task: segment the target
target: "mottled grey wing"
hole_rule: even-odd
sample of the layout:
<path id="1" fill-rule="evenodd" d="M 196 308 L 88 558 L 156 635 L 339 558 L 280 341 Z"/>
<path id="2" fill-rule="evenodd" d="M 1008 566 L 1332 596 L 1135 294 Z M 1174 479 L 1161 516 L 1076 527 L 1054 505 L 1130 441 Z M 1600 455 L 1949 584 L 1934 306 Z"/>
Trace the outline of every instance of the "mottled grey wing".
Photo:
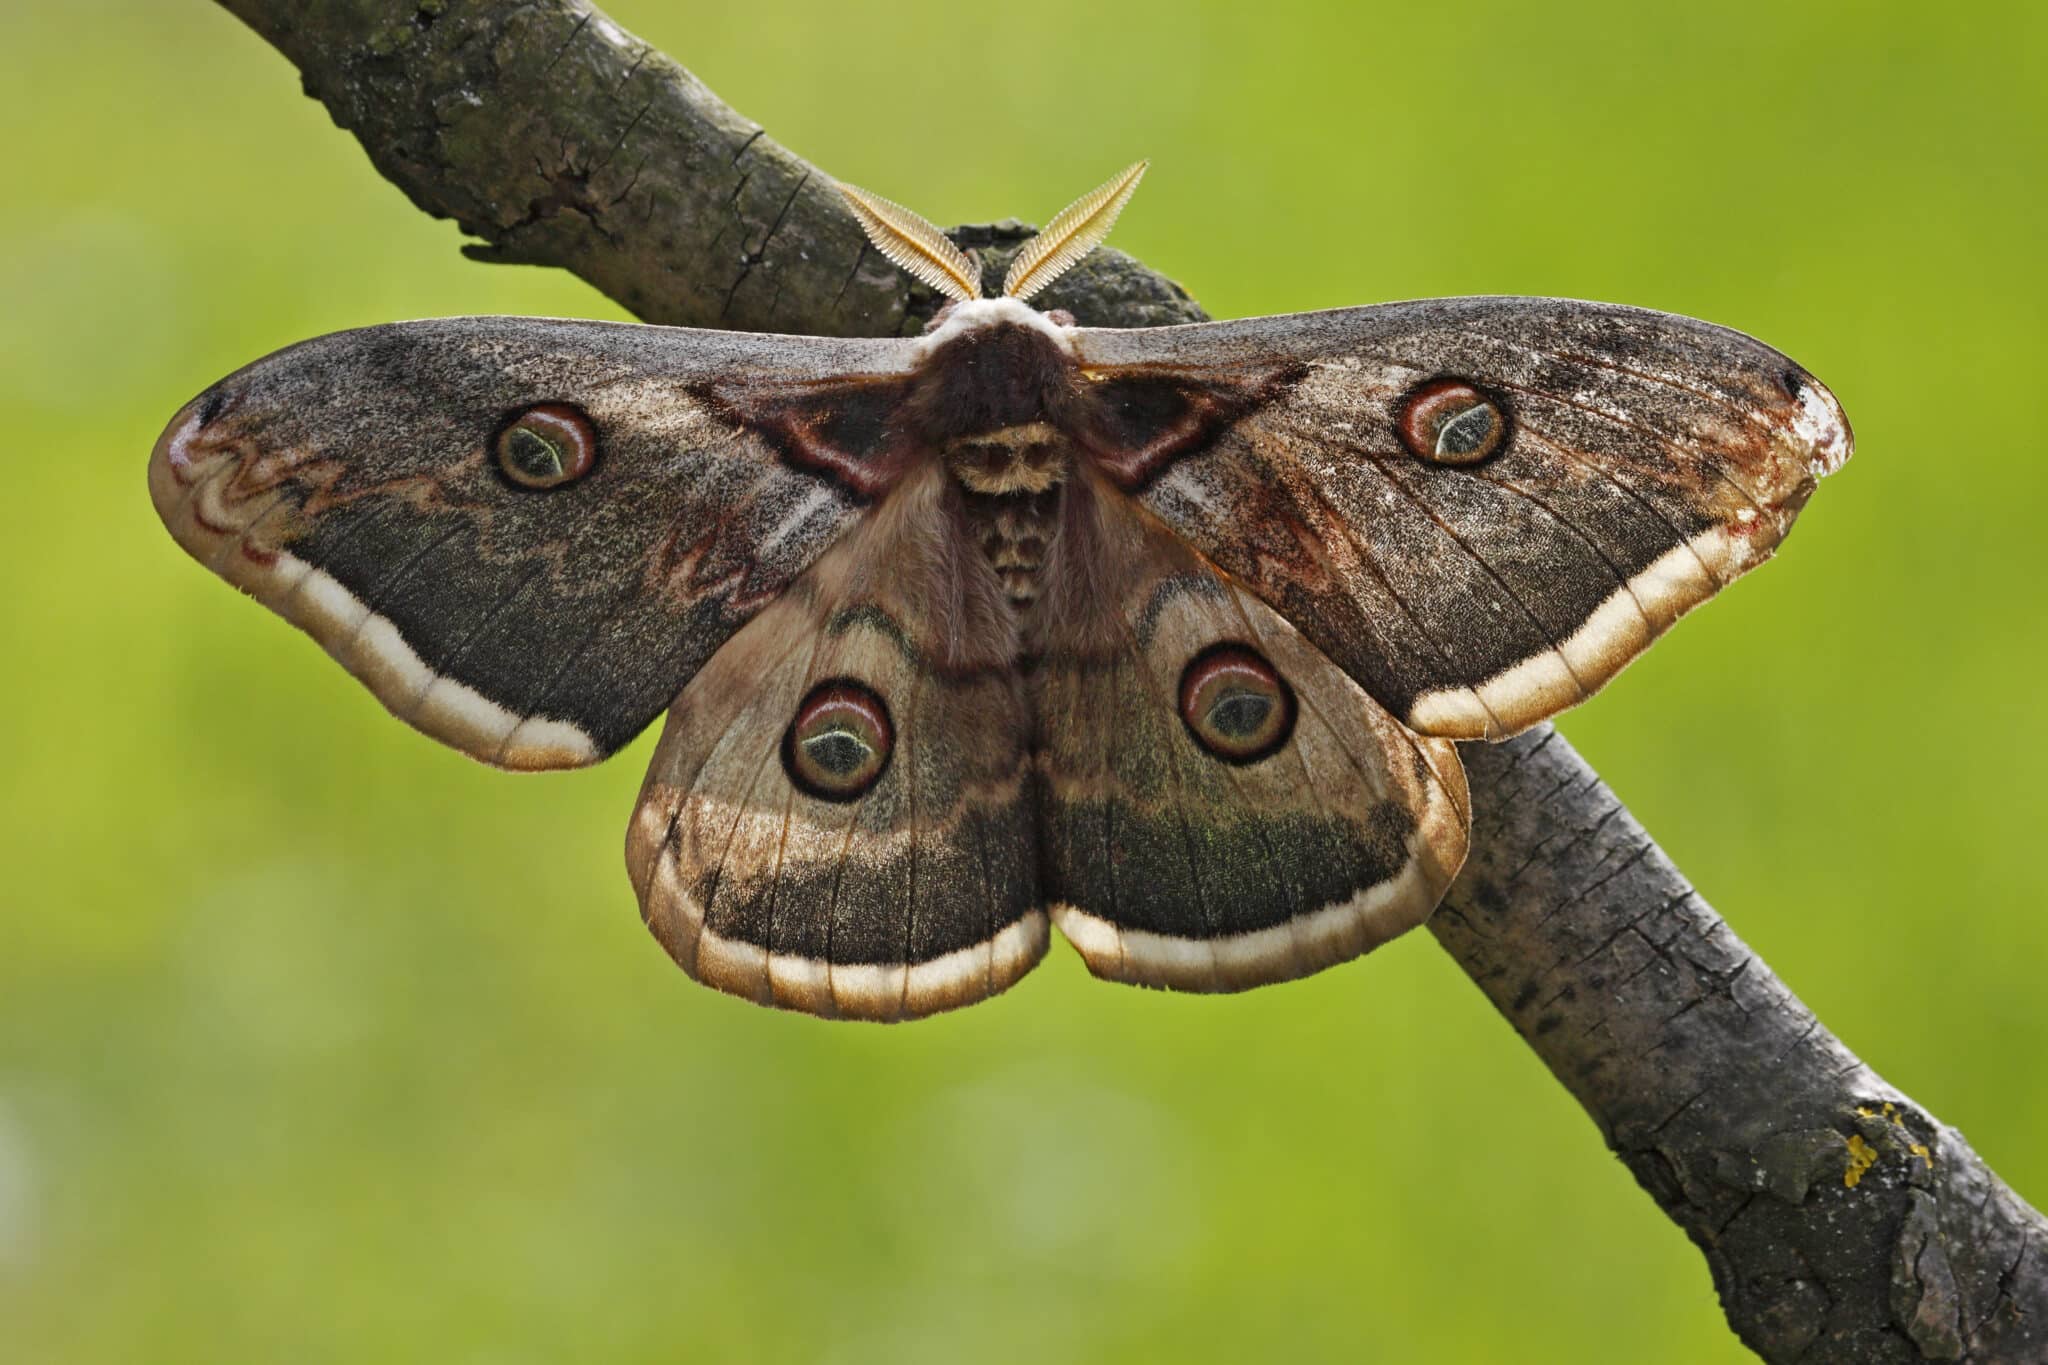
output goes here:
<path id="1" fill-rule="evenodd" d="M 1097 463 L 1111 479 L 1282 615 L 1415 731 L 1458 738 L 1507 736 L 1590 695 L 1682 614 L 1770 555 L 1821 477 L 1849 457 L 1851 432 L 1832 394 L 1781 354 L 1730 329 L 1651 311 L 1561 300 L 1473 297 L 1138 331 L 1081 330 L 1079 356 L 1100 394 L 1127 397 L 1125 419 L 1099 424 Z"/>
<path id="2" fill-rule="evenodd" d="M 707 985 L 766 1004 L 832 1017 L 898 1020 L 955 1008 L 1003 991 L 1039 962 L 1048 945 L 1029 754 L 1030 720 L 1015 666 L 1018 638 L 993 567 L 975 551 L 953 482 L 929 463 L 904 482 L 883 512 L 858 524 L 712 659 L 677 698 L 651 764 L 627 841 L 627 861 L 647 924 L 685 971 Z"/>
<path id="3" fill-rule="evenodd" d="M 213 386 L 174 417 L 151 456 L 151 494 L 168 529 L 193 556 L 311 634 L 403 720 L 483 760 L 515 769 L 569 766 L 600 760 L 642 730 L 729 635 L 784 590 L 901 471 L 873 430 L 912 352 L 909 341 L 782 337 L 522 318 L 465 318 L 388 325 L 328 336 L 277 352 Z"/>

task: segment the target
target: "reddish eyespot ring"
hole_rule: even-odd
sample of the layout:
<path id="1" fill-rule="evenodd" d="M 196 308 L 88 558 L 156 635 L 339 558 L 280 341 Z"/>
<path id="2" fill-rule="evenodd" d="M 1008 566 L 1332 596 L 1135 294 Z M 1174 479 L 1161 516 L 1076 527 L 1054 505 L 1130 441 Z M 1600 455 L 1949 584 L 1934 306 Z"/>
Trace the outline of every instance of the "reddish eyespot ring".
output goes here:
<path id="1" fill-rule="evenodd" d="M 1292 735 L 1298 708 L 1292 689 L 1265 657 L 1246 645 L 1222 642 L 1202 651 L 1184 668 L 1179 689 L 1179 710 L 1191 737 L 1206 751 L 1225 762 L 1241 765 L 1256 762 L 1280 750 Z"/>
<path id="2" fill-rule="evenodd" d="M 818 799 L 839 802 L 855 800 L 871 789 L 889 767 L 894 745 L 893 724 L 887 706 L 877 693 L 855 680 L 842 678 L 821 682 L 806 695 L 784 735 L 780 754 L 786 774 L 798 789 Z"/>
<path id="3" fill-rule="evenodd" d="M 506 479 L 521 489 L 544 491 L 568 485 L 588 474 L 597 461 L 597 441 L 593 425 L 581 410 L 569 404 L 547 403 L 520 410 L 501 426 L 492 443 L 496 464 Z"/>
<path id="4" fill-rule="evenodd" d="M 1417 458 L 1436 464 L 1463 466 L 1478 464 L 1506 448 L 1511 425 L 1504 403 L 1464 380 L 1446 378 L 1429 381 L 1407 394 L 1396 410 L 1396 430 L 1403 445 Z"/>

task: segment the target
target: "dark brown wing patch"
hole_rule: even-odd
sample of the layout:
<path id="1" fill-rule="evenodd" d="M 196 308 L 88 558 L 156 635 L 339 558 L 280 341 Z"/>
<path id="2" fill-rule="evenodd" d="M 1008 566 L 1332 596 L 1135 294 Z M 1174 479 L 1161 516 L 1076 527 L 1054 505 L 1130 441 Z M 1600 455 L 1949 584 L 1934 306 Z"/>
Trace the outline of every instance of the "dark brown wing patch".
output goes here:
<path id="1" fill-rule="evenodd" d="M 719 378 L 697 387 L 696 394 L 735 426 L 760 436 L 788 466 L 828 478 L 863 503 L 883 494 L 900 478 L 918 449 L 904 428 L 903 413 L 912 382 L 902 376 L 849 376 L 791 384 L 739 374 Z"/>
<path id="2" fill-rule="evenodd" d="M 1306 374 L 1306 367 L 1281 360 L 1252 368 L 1249 372 L 1180 373 L 1168 368 L 1134 367 L 1099 373 L 1083 372 L 1069 409 L 1060 416 L 1066 431 L 1115 485 L 1127 492 L 1136 492 L 1177 460 L 1204 452 L 1240 420 L 1280 399 Z"/>

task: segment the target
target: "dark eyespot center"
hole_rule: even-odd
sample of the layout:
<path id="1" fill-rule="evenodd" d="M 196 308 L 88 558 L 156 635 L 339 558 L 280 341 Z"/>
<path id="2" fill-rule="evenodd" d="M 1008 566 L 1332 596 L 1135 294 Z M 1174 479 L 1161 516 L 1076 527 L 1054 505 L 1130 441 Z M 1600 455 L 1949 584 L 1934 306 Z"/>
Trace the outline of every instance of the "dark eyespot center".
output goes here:
<path id="1" fill-rule="evenodd" d="M 872 756 L 874 751 L 862 737 L 850 730 L 836 729 L 813 735 L 801 742 L 809 758 L 818 769 L 843 777 L 853 773 Z"/>
<path id="2" fill-rule="evenodd" d="M 1208 714 L 1209 723 L 1217 731 L 1227 736 L 1242 737 L 1254 735 L 1270 715 L 1274 706 L 1274 698 L 1266 695 L 1250 692 L 1234 692 L 1226 695 L 1210 707 Z"/>
<path id="3" fill-rule="evenodd" d="M 1507 445 L 1509 421 L 1504 403 L 1461 379 L 1437 379 L 1424 384 L 1406 396 L 1395 411 L 1398 436 L 1411 454 L 1430 463 L 1453 465 L 1474 465 L 1502 451 Z"/>
<path id="4" fill-rule="evenodd" d="M 1490 406 L 1479 403 L 1451 417 L 1438 428 L 1435 450 L 1439 456 L 1470 456 L 1481 448 L 1491 436 L 1499 420 Z"/>
<path id="5" fill-rule="evenodd" d="M 594 430 L 585 413 L 569 404 L 550 403 L 521 410 L 502 426 L 492 445 L 500 472 L 516 487 L 541 492 L 569 484 L 588 474 L 596 462 L 597 444 Z"/>
<path id="6" fill-rule="evenodd" d="M 1280 750 L 1291 736 L 1296 717 L 1296 702 L 1292 689 L 1263 655 L 1246 645 L 1222 642 L 1199 653 L 1183 671 L 1180 689 L 1180 709 L 1183 722 L 1198 745 L 1213 756 L 1234 764 L 1252 764 Z"/>
<path id="7" fill-rule="evenodd" d="M 564 466 L 560 449 L 553 443 L 529 427 L 515 427 L 508 435 L 505 459 L 518 476 L 529 482 L 551 482 L 562 473 Z"/>
<path id="8" fill-rule="evenodd" d="M 784 768 L 795 787 L 809 795 L 827 801 L 851 801 L 868 792 L 887 770 L 893 750 L 893 724 L 886 704 L 877 693 L 854 679 L 839 678 L 820 683 L 805 696 L 785 733 L 781 749 Z"/>

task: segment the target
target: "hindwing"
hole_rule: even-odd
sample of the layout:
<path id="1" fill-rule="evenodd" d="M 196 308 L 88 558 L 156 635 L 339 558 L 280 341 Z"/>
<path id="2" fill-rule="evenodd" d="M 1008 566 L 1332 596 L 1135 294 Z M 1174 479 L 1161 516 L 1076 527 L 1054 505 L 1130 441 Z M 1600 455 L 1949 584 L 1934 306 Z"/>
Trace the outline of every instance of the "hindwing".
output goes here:
<path id="1" fill-rule="evenodd" d="M 912 479 L 713 657 L 676 699 L 629 832 L 627 858 L 647 923 L 678 963 L 697 980 L 758 1001 L 825 1015 L 885 1019 L 913 1017 L 968 1003 L 1004 989 L 1039 961 L 1047 945 L 1027 763 L 1028 718 L 1015 671 L 1016 633 L 993 572 L 965 540 L 955 488 L 934 468 Z"/>
<path id="2" fill-rule="evenodd" d="M 1113 490 L 1074 488 L 1047 575 L 1052 611 L 1031 692 L 1038 730 L 1044 870 L 1055 921 L 1097 976 L 1193 991 L 1236 990 L 1309 973 L 1360 954 L 1426 919 L 1464 859 L 1469 818 L 1463 772 L 1452 743 L 1413 736 L 1285 621 Z"/>

